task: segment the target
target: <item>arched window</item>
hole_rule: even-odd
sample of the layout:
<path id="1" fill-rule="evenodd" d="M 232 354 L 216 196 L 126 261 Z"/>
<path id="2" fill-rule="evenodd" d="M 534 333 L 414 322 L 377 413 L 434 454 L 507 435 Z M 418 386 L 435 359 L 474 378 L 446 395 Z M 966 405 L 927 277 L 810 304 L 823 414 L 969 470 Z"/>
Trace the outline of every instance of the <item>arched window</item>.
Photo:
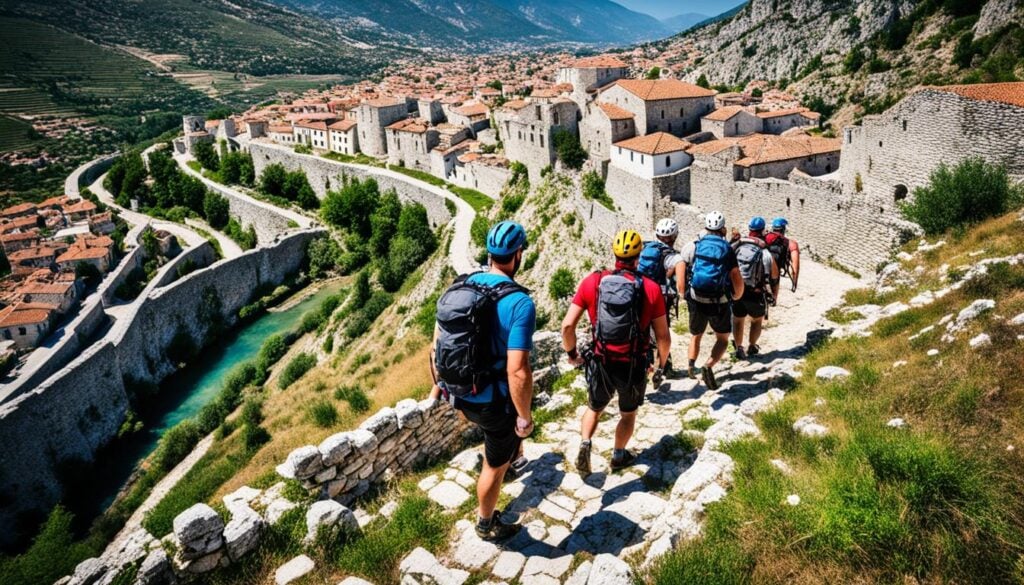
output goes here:
<path id="1" fill-rule="evenodd" d="M 901 184 L 897 184 L 894 189 L 894 200 L 898 202 L 903 200 L 907 198 L 908 193 L 908 189 L 906 185 Z"/>
<path id="2" fill-rule="evenodd" d="M 554 125 L 558 125 L 560 124 L 559 119 L 559 115 L 558 111 L 554 111 L 553 114 L 553 123 Z"/>

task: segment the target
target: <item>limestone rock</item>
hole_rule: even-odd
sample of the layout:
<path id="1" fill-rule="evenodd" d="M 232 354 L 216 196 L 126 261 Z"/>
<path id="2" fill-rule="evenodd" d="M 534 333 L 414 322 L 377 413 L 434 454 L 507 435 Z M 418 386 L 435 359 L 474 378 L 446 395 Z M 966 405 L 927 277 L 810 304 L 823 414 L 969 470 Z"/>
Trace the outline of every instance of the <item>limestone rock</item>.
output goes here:
<path id="1" fill-rule="evenodd" d="M 891 419 L 886 423 L 887 427 L 891 428 L 895 428 L 899 429 L 908 426 L 906 421 L 902 418 L 897 417 Z"/>
<path id="2" fill-rule="evenodd" d="M 1002 27 L 1008 24 L 1008 21 L 1013 19 L 1020 0 L 987 0 L 982 8 L 978 20 L 975 24 L 973 30 L 975 38 L 980 38 L 995 32 Z"/>
<path id="3" fill-rule="evenodd" d="M 995 308 L 996 302 L 990 299 L 978 299 L 973 302 L 967 307 L 960 311 L 953 322 L 946 327 L 952 332 L 958 331 L 964 328 L 967 323 L 976 319 L 982 314 Z"/>
<path id="4" fill-rule="evenodd" d="M 557 580 L 568 571 L 572 562 L 572 555 L 568 554 L 563 555 L 553 558 L 538 555 L 528 557 L 522 572 L 522 576 L 521 580 L 525 583 L 531 582 L 540 576 L 546 576 Z"/>
<path id="5" fill-rule="evenodd" d="M 398 421 L 394 408 L 386 407 L 380 410 L 361 424 L 359 428 L 369 431 L 379 438 L 391 436 L 398 427 Z"/>
<path id="6" fill-rule="evenodd" d="M 423 412 L 419 408 L 418 403 L 412 399 L 406 399 L 399 402 L 395 405 L 395 413 L 399 429 L 403 429 L 407 428 L 414 429 L 419 428 L 424 422 Z"/>
<path id="7" fill-rule="evenodd" d="M 283 498 L 278 498 L 269 504 L 264 512 L 264 516 L 267 522 L 271 525 L 276 525 L 287 512 L 297 507 L 298 505 Z"/>
<path id="8" fill-rule="evenodd" d="M 554 394 L 548 402 L 541 407 L 541 410 L 548 411 L 555 411 L 561 408 L 569 406 L 572 404 L 572 399 L 569 395 L 562 393 Z"/>
<path id="9" fill-rule="evenodd" d="M 236 562 L 244 556 L 256 548 L 266 524 L 262 517 L 250 509 L 248 513 L 240 513 L 235 515 L 225 528 L 223 532 L 226 551 L 231 561 Z"/>
<path id="10" fill-rule="evenodd" d="M 989 346 L 992 344 L 991 337 L 985 333 L 981 333 L 968 341 L 969 345 L 972 349 L 977 349 Z"/>
<path id="11" fill-rule="evenodd" d="M 392 500 L 383 505 L 379 510 L 379 514 L 384 517 L 389 518 L 393 516 L 395 512 L 399 509 L 399 504 L 395 501 Z"/>
<path id="12" fill-rule="evenodd" d="M 173 577 L 170 560 L 162 547 L 158 546 L 150 551 L 142 562 L 138 570 L 136 578 L 136 585 L 161 585 L 172 582 Z"/>
<path id="13" fill-rule="evenodd" d="M 482 540 L 476 533 L 472 523 L 466 522 L 461 536 L 455 548 L 451 558 L 459 566 L 474 571 L 482 568 L 499 554 L 499 548 L 493 543 Z"/>
<path id="14" fill-rule="evenodd" d="M 778 470 L 784 475 L 791 475 L 793 472 L 792 468 L 784 461 L 779 459 L 770 459 L 770 464 Z"/>
<path id="15" fill-rule="evenodd" d="M 718 421 L 706 430 L 704 434 L 707 448 L 714 449 L 723 444 L 735 441 L 744 437 L 753 436 L 760 436 L 760 430 L 751 418 L 737 414 L 722 420 Z"/>
<path id="16" fill-rule="evenodd" d="M 181 560 L 186 561 L 198 558 L 213 552 L 223 545 L 222 535 L 224 528 L 224 522 L 214 509 L 204 503 L 198 503 L 187 509 L 173 519 L 173 532 L 179 544 L 179 553 Z"/>
<path id="17" fill-rule="evenodd" d="M 819 368 L 816 372 L 816 378 L 820 380 L 829 381 L 844 378 L 849 376 L 850 372 L 843 368 L 835 366 L 826 366 Z"/>
<path id="18" fill-rule="evenodd" d="M 243 509 L 251 509 L 250 504 L 260 496 L 262 492 L 260 490 L 246 486 L 242 486 L 233 492 L 221 498 L 229 511 L 235 514 L 234 508 Z"/>
<path id="19" fill-rule="evenodd" d="M 829 433 L 828 428 L 817 422 L 817 418 L 812 415 L 806 415 L 796 420 L 793 425 L 793 430 L 805 436 L 812 437 L 820 437 Z"/>
<path id="20" fill-rule="evenodd" d="M 299 555 L 278 568 L 275 572 L 275 585 L 286 585 L 301 578 L 312 571 L 315 567 L 314 561 L 306 555 Z"/>
<path id="21" fill-rule="evenodd" d="M 375 585 L 371 582 L 358 577 L 350 576 L 340 582 L 338 585 Z"/>
<path id="22" fill-rule="evenodd" d="M 219 550 L 204 556 L 189 560 L 185 560 L 181 559 L 180 554 L 175 558 L 179 572 L 194 575 L 198 575 L 212 571 L 225 563 L 226 558 L 222 552 Z"/>
<path id="23" fill-rule="evenodd" d="M 595 557 L 586 585 L 630 585 L 634 582 L 631 568 L 623 561 L 614 555 L 608 554 L 600 554 Z"/>
<path id="24" fill-rule="evenodd" d="M 786 501 L 788 505 L 792 506 L 796 506 L 800 504 L 801 500 L 800 496 L 796 494 L 792 494 L 786 497 Z"/>
<path id="25" fill-rule="evenodd" d="M 73 574 L 68 585 L 92 585 L 98 582 L 108 572 L 108 567 L 98 558 L 90 558 L 81 562 L 77 565 Z"/>
<path id="26" fill-rule="evenodd" d="M 708 485 L 716 482 L 727 483 L 731 480 L 731 476 L 734 465 L 733 460 L 726 454 L 710 450 L 702 450 L 697 459 L 677 480 L 672 489 L 671 496 L 673 500 L 692 498 Z"/>
<path id="27" fill-rule="evenodd" d="M 476 449 L 467 449 L 458 454 L 449 461 L 449 467 L 466 472 L 474 472 L 480 469 L 483 457 L 480 451 Z"/>
<path id="28" fill-rule="evenodd" d="M 307 545 L 314 542 L 321 530 L 335 531 L 336 530 L 345 533 L 359 531 L 359 523 L 350 509 L 333 500 L 322 500 L 311 505 L 306 514 L 307 533 L 303 541 Z"/>
<path id="29" fill-rule="evenodd" d="M 587 585 L 591 570 L 592 570 L 593 562 L 588 560 L 581 563 L 565 583 L 565 585 Z"/>
<path id="30" fill-rule="evenodd" d="M 447 480 L 441 482 L 430 490 L 428 493 L 429 498 L 448 510 L 454 510 L 470 499 L 470 494 L 463 488 L 453 481 Z"/>
<path id="31" fill-rule="evenodd" d="M 402 560 L 399 567 L 399 571 L 405 584 L 405 578 L 409 577 L 413 583 L 425 583 L 461 585 L 470 577 L 468 572 L 456 569 L 449 569 L 445 567 L 429 552 L 420 546 Z"/>
<path id="32" fill-rule="evenodd" d="M 526 560 L 524 555 L 521 552 L 505 550 L 500 554 L 491 570 L 491 574 L 495 577 L 509 580 L 513 579 L 518 575 Z"/>
<path id="33" fill-rule="evenodd" d="M 1012 318 L 1007 323 L 1012 326 L 1020 326 L 1024 325 L 1024 313 L 1021 313 Z"/>
<path id="34" fill-rule="evenodd" d="M 290 453 L 284 463 L 276 467 L 277 473 L 283 477 L 301 480 L 311 478 L 323 469 L 321 453 L 317 447 L 313 446 L 305 446 L 294 450 Z"/>
<path id="35" fill-rule="evenodd" d="M 929 349 L 926 353 L 926 355 L 930 357 L 934 357 L 939 355 L 939 351 L 940 350 L 932 348 L 934 349 Z"/>
<path id="36" fill-rule="evenodd" d="M 349 433 L 338 433 L 327 438 L 319 445 L 318 449 L 321 456 L 322 465 L 330 467 L 341 463 L 348 454 L 352 452 L 352 445 Z"/>
<path id="37" fill-rule="evenodd" d="M 376 435 L 363 427 L 349 433 L 350 440 L 354 451 L 360 454 L 365 455 L 371 454 L 378 447 L 378 440 Z"/>

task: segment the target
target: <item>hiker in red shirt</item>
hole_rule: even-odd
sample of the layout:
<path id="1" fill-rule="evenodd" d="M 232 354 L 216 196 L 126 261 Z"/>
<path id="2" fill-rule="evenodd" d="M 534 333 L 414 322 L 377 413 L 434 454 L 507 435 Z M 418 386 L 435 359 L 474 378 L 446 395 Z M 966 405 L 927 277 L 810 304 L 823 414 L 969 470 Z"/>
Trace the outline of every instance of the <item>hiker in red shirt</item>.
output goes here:
<path id="1" fill-rule="evenodd" d="M 784 218 L 778 217 L 772 220 L 772 231 L 766 234 L 765 239 L 767 246 L 779 269 L 780 277 L 773 280 L 771 285 L 774 298 L 779 299 L 779 282 L 782 276 L 789 276 L 791 280 L 791 292 L 797 291 L 800 269 L 800 251 L 799 244 L 794 240 L 786 236 L 788 221 Z"/>
<path id="2" fill-rule="evenodd" d="M 586 477 L 590 473 L 591 440 L 603 412 L 614 394 L 618 393 L 620 417 L 616 429 L 611 468 L 617 470 L 630 466 L 637 457 L 625 449 L 633 433 L 637 410 L 643 402 L 650 367 L 648 351 L 653 327 L 657 348 L 657 368 L 654 372 L 655 386 L 660 385 L 671 344 L 664 299 L 659 285 L 651 279 L 642 277 L 636 273 L 638 258 L 644 243 L 639 234 L 631 229 L 619 233 L 614 240 L 613 249 L 616 259 L 615 269 L 591 273 L 582 281 L 562 324 L 563 346 L 572 365 L 586 364 L 588 388 L 588 406 L 581 423 L 581 443 L 576 463 L 580 475 Z M 585 310 L 593 326 L 593 346 L 584 360 L 577 348 L 576 328 Z"/>

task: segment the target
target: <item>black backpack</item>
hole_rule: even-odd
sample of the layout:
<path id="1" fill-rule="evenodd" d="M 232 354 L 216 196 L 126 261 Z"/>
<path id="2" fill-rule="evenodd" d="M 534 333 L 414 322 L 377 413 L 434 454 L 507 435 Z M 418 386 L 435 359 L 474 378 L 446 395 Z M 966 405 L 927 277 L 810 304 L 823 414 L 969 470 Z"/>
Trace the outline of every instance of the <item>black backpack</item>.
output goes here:
<path id="1" fill-rule="evenodd" d="M 785 236 L 772 232 L 766 235 L 766 240 L 767 244 L 766 248 L 775 260 L 779 270 L 780 277 L 789 275 L 790 262 L 789 241 Z"/>
<path id="2" fill-rule="evenodd" d="M 762 289 L 765 281 L 765 272 L 763 262 L 763 255 L 765 251 L 763 241 L 753 238 L 742 238 L 733 245 L 739 270 L 746 286 L 751 290 L 757 291 Z"/>
<path id="3" fill-rule="evenodd" d="M 510 281 L 505 281 L 494 286 L 489 286 L 467 281 L 470 275 L 461 275 L 437 301 L 436 321 L 438 328 L 434 360 L 435 370 L 439 382 L 444 382 L 444 389 L 456 398 L 474 395 L 488 385 L 505 377 L 505 368 L 495 369 L 494 364 L 506 357 L 496 355 L 493 333 L 497 320 L 496 308 L 499 300 L 515 292 L 529 293 L 528 289 Z"/>
<path id="4" fill-rule="evenodd" d="M 635 279 L 626 278 L 624 270 L 617 270 L 603 275 L 598 284 L 596 299 L 596 317 L 593 329 L 596 353 L 606 359 L 617 355 L 635 361 L 640 357 L 642 331 L 640 327 L 640 320 L 644 297 L 643 277 L 633 272 Z M 630 345 L 629 355 L 625 355 L 608 350 L 610 345 Z"/>

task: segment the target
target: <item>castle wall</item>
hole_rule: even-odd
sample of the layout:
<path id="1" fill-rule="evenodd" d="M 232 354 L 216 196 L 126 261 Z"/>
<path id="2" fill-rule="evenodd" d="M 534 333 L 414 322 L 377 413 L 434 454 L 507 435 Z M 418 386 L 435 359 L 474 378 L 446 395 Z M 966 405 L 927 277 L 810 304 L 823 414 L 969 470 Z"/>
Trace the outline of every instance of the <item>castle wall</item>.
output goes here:
<path id="1" fill-rule="evenodd" d="M 109 169 L 120 154 L 116 153 L 95 159 L 83 164 L 72 172 L 65 180 L 64 194 L 77 198 L 81 197 L 80 192 L 81 186 L 90 185 L 95 182 L 95 180 Z"/>
<path id="2" fill-rule="evenodd" d="M 504 167 L 481 164 L 470 163 L 455 168 L 454 183 L 461 186 L 477 190 L 493 198 L 497 199 L 511 175 L 511 171 Z"/>
<path id="3" fill-rule="evenodd" d="M 448 222 L 452 217 L 445 204 L 445 198 L 455 197 L 445 190 L 390 170 L 338 162 L 313 155 L 298 154 L 287 148 L 263 141 L 254 141 L 250 148 L 253 158 L 256 175 L 259 176 L 268 165 L 277 163 L 281 164 L 289 171 L 301 169 L 305 172 L 311 186 L 319 198 L 325 197 L 327 190 L 341 186 L 344 176 L 362 179 L 372 178 L 376 180 L 382 191 L 395 189 L 402 201 L 412 201 L 422 204 L 426 209 L 431 222 L 435 228 Z"/>
<path id="4" fill-rule="evenodd" d="M 360 105 L 357 109 L 359 140 L 361 151 L 371 156 L 381 156 L 387 154 L 387 143 L 385 133 L 385 127 L 405 118 L 408 114 L 408 108 L 405 102 L 391 106 L 375 107 L 366 104 Z"/>
<path id="5" fill-rule="evenodd" d="M 896 208 L 895 194 L 898 185 L 905 186 L 911 196 L 915 188 L 928 184 L 930 173 L 942 163 L 952 166 L 971 156 L 979 156 L 991 162 L 1005 164 L 1011 174 L 1024 174 L 1024 108 L 1001 103 L 967 99 L 948 92 L 925 89 L 912 94 L 881 115 L 865 117 L 862 126 L 844 128 L 841 175 L 843 188 L 850 193 L 856 193 L 856 176 L 860 176 L 864 195 L 888 210 Z"/>
<path id="6" fill-rule="evenodd" d="M 116 436 L 129 404 L 124 380 L 131 379 L 157 383 L 174 370 L 165 353 L 179 328 L 200 345 L 211 322 L 197 318 L 208 290 L 219 298 L 224 324 L 233 324 L 238 310 L 251 300 L 252 293 L 262 284 L 277 285 L 304 263 L 307 243 L 323 234 L 323 230 L 307 230 L 286 235 L 274 246 L 261 246 L 230 260 L 223 260 L 206 269 L 194 272 L 163 287 L 151 286 L 140 295 L 141 299 L 98 341 L 62 369 L 36 387 L 0 407 L 0 490 L 0 545 L 10 545 L 17 536 L 15 528 L 20 516 L 29 513 L 44 513 L 61 498 L 61 471 L 70 461 L 91 461 L 98 450 Z"/>

